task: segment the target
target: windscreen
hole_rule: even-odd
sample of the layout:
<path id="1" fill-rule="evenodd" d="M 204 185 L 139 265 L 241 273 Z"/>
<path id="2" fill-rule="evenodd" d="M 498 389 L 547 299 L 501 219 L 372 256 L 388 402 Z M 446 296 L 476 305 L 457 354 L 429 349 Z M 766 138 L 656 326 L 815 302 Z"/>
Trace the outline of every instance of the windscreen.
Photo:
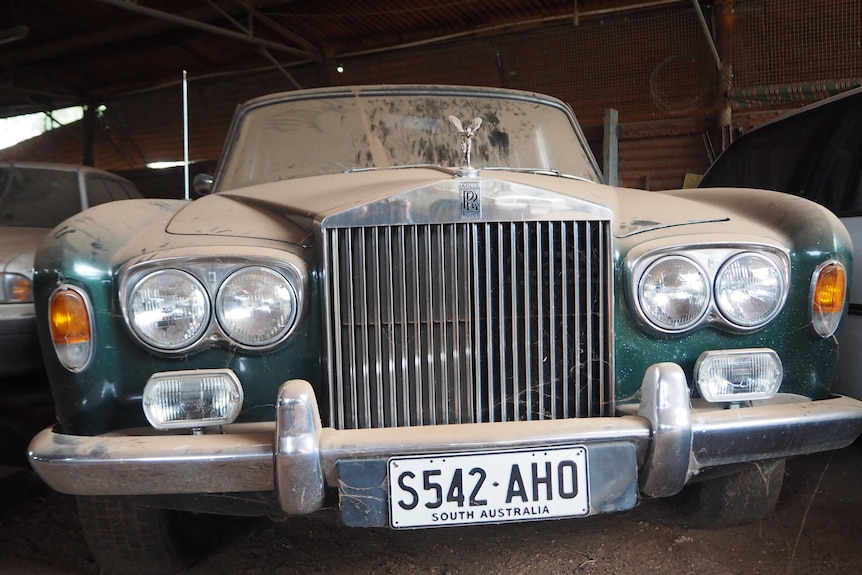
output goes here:
<path id="1" fill-rule="evenodd" d="M 554 171 L 591 180 L 599 180 L 591 156 L 583 144 L 573 117 L 562 108 L 533 99 L 514 99 L 454 94 L 405 93 L 367 94 L 359 91 L 317 98 L 280 101 L 251 108 L 240 118 L 220 176 L 219 189 L 226 190 L 288 179 L 361 170 L 428 165 L 458 168 L 465 163 L 461 132 L 469 125 L 481 123 L 471 143 L 470 164 L 477 168 L 506 168 Z"/>

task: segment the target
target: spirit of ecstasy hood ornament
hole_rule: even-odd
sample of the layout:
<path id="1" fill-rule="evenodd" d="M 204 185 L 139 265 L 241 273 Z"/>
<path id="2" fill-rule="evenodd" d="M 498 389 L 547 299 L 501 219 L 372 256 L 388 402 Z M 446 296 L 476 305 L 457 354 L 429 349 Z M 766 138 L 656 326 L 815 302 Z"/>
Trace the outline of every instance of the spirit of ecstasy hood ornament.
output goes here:
<path id="1" fill-rule="evenodd" d="M 459 132 L 461 137 L 461 149 L 462 153 L 463 167 L 468 168 L 473 168 L 470 164 L 471 160 L 471 153 L 474 136 L 482 124 L 482 119 L 477 117 L 468 122 L 466 128 L 463 127 L 461 121 L 453 115 L 449 115 L 448 119 L 456 128 Z"/>

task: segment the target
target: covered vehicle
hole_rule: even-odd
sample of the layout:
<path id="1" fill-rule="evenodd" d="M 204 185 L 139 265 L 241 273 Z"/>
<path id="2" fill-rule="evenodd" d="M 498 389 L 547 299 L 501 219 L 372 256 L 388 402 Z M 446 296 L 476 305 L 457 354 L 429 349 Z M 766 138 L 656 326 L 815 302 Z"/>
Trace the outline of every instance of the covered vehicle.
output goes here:
<path id="1" fill-rule="evenodd" d="M 101 206 L 56 228 L 36 256 L 36 287 L 40 333 L 57 408 L 58 424 L 33 438 L 30 464 L 53 489 L 76 495 L 87 541 L 106 571 L 171 572 L 194 556 L 212 523 L 208 515 L 297 515 L 336 505 L 345 524 L 400 529 L 582 517 L 632 509 L 641 497 L 675 497 L 693 522 L 730 525 L 768 515 L 778 499 L 786 457 L 847 446 L 862 432 L 862 402 L 830 393 L 852 253 L 846 230 L 825 207 L 787 194 L 731 189 L 649 192 L 605 186 L 571 109 L 561 101 L 534 93 L 471 87 L 369 86 L 288 92 L 252 100 L 238 110 L 215 178 L 198 182 L 210 194 L 194 201 L 143 201 Z"/>
<path id="2" fill-rule="evenodd" d="M 65 219 L 89 207 L 110 201 L 142 197 L 136 187 L 125 179 L 111 173 L 86 166 L 30 162 L 0 163 L 0 378 L 41 370 L 43 365 L 37 336 L 32 286 L 34 257 L 37 247 L 48 232 Z"/>
<path id="3" fill-rule="evenodd" d="M 772 121 L 744 134 L 731 144 L 704 175 L 699 186 L 704 187 L 727 186 L 770 189 L 798 195 L 819 203 L 837 214 L 848 230 L 856 253 L 862 252 L 862 88 L 856 88 L 792 112 L 786 113 Z M 862 347 L 862 266 L 857 266 L 852 276 L 848 316 L 844 328 L 834 391 L 862 399 L 862 356 L 859 352 Z"/>

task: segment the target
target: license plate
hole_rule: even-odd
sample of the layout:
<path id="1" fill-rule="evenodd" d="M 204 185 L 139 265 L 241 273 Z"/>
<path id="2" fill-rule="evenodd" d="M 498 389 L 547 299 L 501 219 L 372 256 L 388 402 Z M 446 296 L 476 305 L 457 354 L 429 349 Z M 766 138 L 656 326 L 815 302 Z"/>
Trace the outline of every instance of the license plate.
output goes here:
<path id="1" fill-rule="evenodd" d="M 395 457 L 388 460 L 390 526 L 395 529 L 525 521 L 553 518 L 585 516 L 589 514 L 589 503 L 586 448 L 580 446 L 549 449 L 448 454 L 418 457 Z"/>

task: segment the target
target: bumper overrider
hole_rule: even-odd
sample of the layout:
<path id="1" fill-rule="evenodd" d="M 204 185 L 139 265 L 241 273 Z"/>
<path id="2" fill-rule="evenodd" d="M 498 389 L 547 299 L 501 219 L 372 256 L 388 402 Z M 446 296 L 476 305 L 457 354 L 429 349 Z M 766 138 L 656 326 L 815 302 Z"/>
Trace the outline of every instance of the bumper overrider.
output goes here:
<path id="1" fill-rule="evenodd" d="M 47 484 L 59 492 L 76 495 L 168 495 L 275 491 L 284 513 L 305 514 L 322 509 L 327 488 L 338 488 L 343 520 L 349 525 L 408 527 L 476 521 L 480 517 L 493 522 L 563 516 L 568 512 L 550 511 L 545 498 L 554 482 L 557 497 L 579 502 L 569 516 L 598 514 L 634 508 L 639 494 L 661 498 L 677 494 L 690 479 L 709 468 L 794 456 L 846 447 L 862 433 L 862 402 L 841 396 L 815 402 L 796 396 L 781 396 L 754 406 L 731 409 L 700 409 L 692 403 L 684 371 L 673 362 L 652 365 L 644 375 L 640 403 L 616 417 L 468 424 L 382 429 L 338 430 L 322 426 L 312 385 L 298 379 L 284 383 L 279 391 L 276 423 L 226 425 L 220 433 L 188 434 L 141 434 L 115 433 L 91 437 L 60 434 L 46 428 L 32 440 L 29 456 L 34 469 Z M 540 459 L 542 453 L 563 452 L 562 458 L 530 467 L 508 479 L 508 505 L 495 505 L 490 514 L 482 507 L 488 500 L 470 498 L 469 506 L 464 501 L 468 489 L 459 482 L 457 490 L 443 484 L 440 498 L 464 504 L 464 511 L 432 513 L 415 525 L 392 518 L 398 512 L 390 494 L 396 483 L 401 487 L 401 508 L 416 506 L 423 481 L 421 470 L 394 477 L 392 470 L 411 459 L 437 460 L 448 466 L 463 455 L 477 456 L 463 472 L 497 477 L 492 462 L 525 452 Z M 438 472 L 424 472 L 433 487 Z"/>

